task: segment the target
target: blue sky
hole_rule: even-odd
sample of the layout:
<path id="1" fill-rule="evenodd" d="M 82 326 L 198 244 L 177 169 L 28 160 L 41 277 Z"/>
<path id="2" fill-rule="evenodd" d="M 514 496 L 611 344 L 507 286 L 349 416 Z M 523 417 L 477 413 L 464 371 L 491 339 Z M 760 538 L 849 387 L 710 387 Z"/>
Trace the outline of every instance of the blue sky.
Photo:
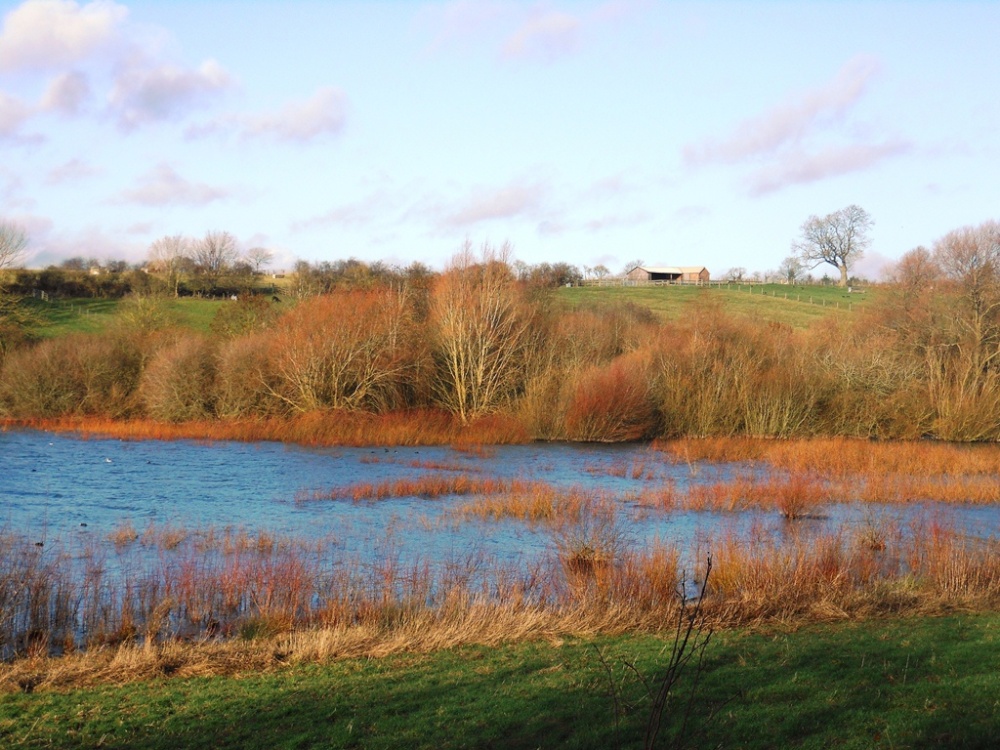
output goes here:
<path id="1" fill-rule="evenodd" d="M 151 242 L 165 235 L 229 230 L 244 249 L 263 244 L 275 253 L 274 267 L 349 257 L 442 267 L 464 242 L 511 243 L 519 260 L 620 268 L 630 260 L 673 265 L 706 265 L 716 277 L 734 265 L 762 271 L 779 267 L 805 219 L 856 203 L 875 218 L 872 248 L 859 270 L 871 275 L 905 252 L 959 227 L 1000 218 L 1000 3 L 922 2 L 513 2 L 140 2 L 30 0 L 0 5 L 0 218 L 24 225 L 32 238 L 26 265 L 40 266 L 74 256 L 142 261 Z"/>

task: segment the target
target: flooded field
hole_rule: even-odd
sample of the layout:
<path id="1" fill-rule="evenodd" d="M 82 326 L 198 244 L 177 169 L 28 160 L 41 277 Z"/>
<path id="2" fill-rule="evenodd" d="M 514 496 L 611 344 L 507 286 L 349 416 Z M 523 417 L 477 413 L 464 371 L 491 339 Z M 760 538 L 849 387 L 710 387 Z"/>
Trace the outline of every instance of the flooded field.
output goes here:
<path id="1" fill-rule="evenodd" d="M 916 486 L 905 485 L 908 496 L 873 502 L 854 495 L 855 480 L 781 469 L 763 462 L 717 462 L 686 459 L 649 445 L 540 444 L 466 448 L 312 448 L 266 443 L 86 439 L 31 430 L 0 432 L 0 527 L 0 625 L 5 653 L 20 652 L 36 639 L 74 643 L 239 628 L 239 623 L 270 616 L 285 623 L 355 621 L 371 609 L 405 602 L 435 609 L 460 589 L 463 597 L 557 607 L 593 595 L 593 586 L 615 586 L 618 594 L 650 608 L 697 582 L 699 567 L 710 553 L 718 565 L 784 567 L 780 576 L 809 565 L 813 576 L 853 586 L 870 578 L 908 576 L 933 559 L 969 555 L 969 566 L 996 548 L 1000 505 L 988 501 L 998 478 L 981 472 L 967 485 L 981 496 L 977 502 L 954 502 L 955 483 L 931 485 L 950 491 L 948 503 L 914 496 Z"/>

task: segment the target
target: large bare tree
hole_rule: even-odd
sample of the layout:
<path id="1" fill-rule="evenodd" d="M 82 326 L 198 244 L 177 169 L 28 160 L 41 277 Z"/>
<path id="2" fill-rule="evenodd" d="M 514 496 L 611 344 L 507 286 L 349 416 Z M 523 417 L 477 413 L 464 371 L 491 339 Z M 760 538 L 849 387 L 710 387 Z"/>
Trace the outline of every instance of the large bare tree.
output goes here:
<path id="1" fill-rule="evenodd" d="M 792 244 L 792 249 L 797 252 L 803 263 L 813 269 L 823 264 L 833 265 L 840 273 L 839 286 L 847 287 L 850 270 L 862 256 L 871 243 L 870 232 L 875 222 L 863 208 L 853 204 L 823 217 L 812 216 L 801 226 L 801 238 Z"/>
<path id="2" fill-rule="evenodd" d="M 256 246 L 249 249 L 246 254 L 246 260 L 252 266 L 254 273 L 259 274 L 263 268 L 269 265 L 274 258 L 274 253 L 270 250 L 261 246 Z"/>
<path id="3" fill-rule="evenodd" d="M 214 289 L 218 284 L 220 279 L 226 274 L 239 258 L 239 254 L 235 237 L 227 231 L 207 231 L 203 239 L 194 245 L 193 258 L 198 270 L 204 278 L 208 289 Z"/>
<path id="4" fill-rule="evenodd" d="M 153 242 L 150 247 L 147 254 L 149 269 L 155 272 L 163 274 L 167 277 L 167 282 L 176 297 L 178 296 L 181 270 L 187 265 L 191 263 L 191 241 L 181 234 L 165 236 Z"/>

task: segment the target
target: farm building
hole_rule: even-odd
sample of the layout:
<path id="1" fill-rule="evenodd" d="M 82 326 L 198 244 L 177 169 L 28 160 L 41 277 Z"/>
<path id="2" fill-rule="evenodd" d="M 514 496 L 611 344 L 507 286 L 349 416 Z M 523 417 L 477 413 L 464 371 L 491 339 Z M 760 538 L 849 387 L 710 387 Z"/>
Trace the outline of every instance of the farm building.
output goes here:
<path id="1" fill-rule="evenodd" d="M 638 266 L 627 272 L 626 278 L 635 281 L 652 281 L 694 283 L 705 283 L 711 280 L 709 272 L 705 267 Z"/>

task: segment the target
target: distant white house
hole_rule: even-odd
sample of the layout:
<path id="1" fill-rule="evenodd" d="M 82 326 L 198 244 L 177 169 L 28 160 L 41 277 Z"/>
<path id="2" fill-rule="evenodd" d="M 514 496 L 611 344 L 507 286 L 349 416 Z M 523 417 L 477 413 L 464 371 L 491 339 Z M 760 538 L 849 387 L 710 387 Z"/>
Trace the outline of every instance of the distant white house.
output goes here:
<path id="1" fill-rule="evenodd" d="M 710 281 L 710 274 L 707 268 L 691 266 L 680 267 L 664 266 L 637 266 L 625 273 L 625 278 L 634 281 L 659 281 L 693 283 L 704 283 Z"/>

